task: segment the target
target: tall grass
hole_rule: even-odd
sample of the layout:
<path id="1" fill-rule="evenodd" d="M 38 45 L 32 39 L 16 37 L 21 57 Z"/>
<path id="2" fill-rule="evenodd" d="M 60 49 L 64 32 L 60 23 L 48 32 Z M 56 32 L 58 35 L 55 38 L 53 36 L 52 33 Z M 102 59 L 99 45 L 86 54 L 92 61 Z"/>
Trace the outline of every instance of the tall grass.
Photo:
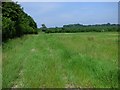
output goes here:
<path id="1" fill-rule="evenodd" d="M 38 87 L 36 88 L 42 87 L 46 87 L 50 88 L 55 87 L 57 88 L 68 87 L 93 88 L 93 87 L 102 88 L 113 88 L 118 87 L 118 79 L 117 81 L 118 74 L 117 76 L 118 64 L 118 57 L 117 50 L 118 52 L 117 42 L 118 38 L 117 37 L 117 33 L 79 33 L 73 34 L 75 33 L 69 34 L 59 34 L 55 33 L 57 34 L 50 34 L 28 35 L 17 39 L 11 40 L 3 45 L 3 57 L 2 61 L 3 67 L 2 65 L 3 71 L 3 87 Z"/>
<path id="2" fill-rule="evenodd" d="M 2 89 L 2 45 L 0 45 L 0 89 Z"/>

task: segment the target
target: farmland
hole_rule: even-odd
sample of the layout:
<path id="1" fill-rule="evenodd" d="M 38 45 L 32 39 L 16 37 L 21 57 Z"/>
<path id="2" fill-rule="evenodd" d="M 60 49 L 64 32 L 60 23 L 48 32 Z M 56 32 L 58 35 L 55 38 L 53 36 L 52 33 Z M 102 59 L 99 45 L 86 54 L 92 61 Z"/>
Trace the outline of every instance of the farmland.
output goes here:
<path id="1" fill-rule="evenodd" d="M 36 35 L 28 35 L 8 41 L 8 42 L 3 44 L 2 59 L 2 77 L 3 81 L 2 82 L 2 86 L 3 88 L 10 87 L 14 88 L 17 87 L 22 87 L 26 88 L 29 87 L 45 88 L 43 87 L 52 88 L 94 88 L 92 87 L 101 88 L 117 88 L 118 86 L 117 75 L 118 67 L 118 34 L 115 32 L 86 32 L 82 33 L 55 33 L 57 34 L 52 33 L 48 34 L 44 33 L 40 33 Z"/>

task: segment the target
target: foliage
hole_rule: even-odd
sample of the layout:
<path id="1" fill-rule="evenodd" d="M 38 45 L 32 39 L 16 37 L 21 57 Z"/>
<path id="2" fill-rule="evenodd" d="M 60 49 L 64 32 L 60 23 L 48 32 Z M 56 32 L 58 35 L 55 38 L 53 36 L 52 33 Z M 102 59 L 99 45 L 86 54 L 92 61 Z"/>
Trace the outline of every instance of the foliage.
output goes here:
<path id="1" fill-rule="evenodd" d="M 2 26 L 2 30 L 3 34 L 2 32 L 3 41 L 5 41 L 11 38 L 18 37 L 19 37 L 25 34 L 30 34 L 37 33 L 37 26 L 35 22 L 32 17 L 31 17 L 24 12 L 20 5 L 14 2 L 2 2 L 2 19 L 3 17 L 2 21 L 3 25 Z"/>
<path id="2" fill-rule="evenodd" d="M 117 24 L 113 24 L 107 23 L 108 24 L 94 25 L 89 25 L 75 24 L 63 25 L 63 27 L 49 28 L 44 32 L 48 33 L 70 33 L 85 32 L 112 32 L 116 31 L 114 32 L 118 31 L 118 25 Z"/>
<path id="3" fill-rule="evenodd" d="M 14 37 L 16 32 L 15 31 L 15 26 L 14 28 L 15 23 L 14 22 L 10 20 L 10 18 L 3 17 L 2 19 L 2 23 L 3 27 L 2 25 L 2 31 L 3 41 L 9 38 L 10 38 Z"/>
<path id="4" fill-rule="evenodd" d="M 47 30 L 47 28 L 45 24 L 42 24 L 42 26 L 41 30 L 44 32 L 48 31 Z"/>

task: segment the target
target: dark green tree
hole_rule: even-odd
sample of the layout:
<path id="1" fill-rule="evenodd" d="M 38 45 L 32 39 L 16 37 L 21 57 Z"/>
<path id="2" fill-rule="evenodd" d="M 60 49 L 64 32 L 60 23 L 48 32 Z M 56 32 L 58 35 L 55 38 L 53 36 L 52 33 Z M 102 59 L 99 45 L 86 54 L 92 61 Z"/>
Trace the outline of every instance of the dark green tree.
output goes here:
<path id="1" fill-rule="evenodd" d="M 18 4 L 14 2 L 2 2 L 2 19 L 3 17 L 2 21 L 3 25 L 2 26 L 2 30 L 3 34 L 2 32 L 3 41 L 4 41 L 10 38 L 19 37 L 25 34 L 32 34 L 37 33 L 37 25 L 31 16 L 28 15 L 24 12 L 22 7 Z"/>
<path id="2" fill-rule="evenodd" d="M 45 24 L 42 24 L 42 31 L 45 32 L 47 31 L 47 28 Z"/>

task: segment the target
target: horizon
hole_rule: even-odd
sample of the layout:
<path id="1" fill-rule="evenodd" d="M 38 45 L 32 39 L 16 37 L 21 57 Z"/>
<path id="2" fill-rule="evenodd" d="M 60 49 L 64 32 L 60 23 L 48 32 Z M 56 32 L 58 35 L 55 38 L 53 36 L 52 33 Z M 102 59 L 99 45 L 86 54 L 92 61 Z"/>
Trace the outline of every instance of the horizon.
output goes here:
<path id="1" fill-rule="evenodd" d="M 38 28 L 42 27 L 41 26 L 41 24 L 45 24 L 48 28 L 55 27 L 62 27 L 63 25 L 74 24 L 92 25 L 99 24 L 105 24 L 109 23 L 114 24 L 118 24 L 118 3 L 116 2 L 20 2 L 19 4 L 24 8 L 23 10 L 34 19 L 37 24 Z"/>
<path id="2" fill-rule="evenodd" d="M 111 25 L 119 25 L 119 23 L 114 24 L 116 23 L 109 23 L 110 22 L 106 23 L 96 24 L 84 24 L 78 23 L 74 23 L 64 24 L 67 25 L 74 25 L 79 24 L 85 26 L 87 26 L 92 25 L 90 26 L 99 25 L 104 25 L 108 24 L 108 23 Z M 51 27 L 47 27 L 50 28 L 54 28 L 58 27 L 56 28 L 61 28 L 65 25 L 61 26 L 56 27 L 58 26 Z M 43 27 L 38 27 L 41 28 Z"/>

